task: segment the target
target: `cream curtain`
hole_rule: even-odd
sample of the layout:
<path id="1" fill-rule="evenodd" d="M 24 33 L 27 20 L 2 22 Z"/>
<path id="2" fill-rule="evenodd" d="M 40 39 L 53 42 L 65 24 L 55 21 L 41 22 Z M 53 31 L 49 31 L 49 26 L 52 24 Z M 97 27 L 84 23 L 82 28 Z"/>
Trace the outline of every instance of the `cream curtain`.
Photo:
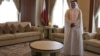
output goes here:
<path id="1" fill-rule="evenodd" d="M 19 0 L 13 0 L 15 4 L 18 11 L 19 11 Z"/>
<path id="2" fill-rule="evenodd" d="M 67 0 L 68 6 L 70 6 L 70 0 Z"/>
<path id="3" fill-rule="evenodd" d="M 95 19 L 98 15 L 98 14 L 100 7 L 100 0 L 95 0 L 94 7 L 94 17 Z"/>
<path id="4" fill-rule="evenodd" d="M 98 17 L 98 13 L 100 9 L 100 0 L 94 0 L 94 14 L 93 18 L 93 22 L 92 26 L 93 24 L 92 28 L 92 32 L 96 32 L 97 24 L 98 24 L 97 21 Z"/>
<path id="5" fill-rule="evenodd" d="M 0 0 L 0 6 L 2 2 L 2 1 L 3 0 Z"/>
<path id="6" fill-rule="evenodd" d="M 13 0 L 13 2 L 14 2 L 16 7 L 18 11 L 18 21 L 21 21 L 21 16 L 20 9 L 19 4 L 20 6 L 20 0 Z"/>
<path id="7" fill-rule="evenodd" d="M 48 17 L 50 23 L 52 20 L 52 13 L 56 0 L 48 0 Z"/>

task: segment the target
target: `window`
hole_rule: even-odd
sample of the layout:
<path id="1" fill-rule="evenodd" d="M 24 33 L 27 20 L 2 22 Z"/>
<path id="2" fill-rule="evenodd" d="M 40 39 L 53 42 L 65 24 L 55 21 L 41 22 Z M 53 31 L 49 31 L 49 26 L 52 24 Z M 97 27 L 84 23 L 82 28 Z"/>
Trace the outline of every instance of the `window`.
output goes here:
<path id="1" fill-rule="evenodd" d="M 99 10 L 98 21 L 98 28 L 100 28 L 100 12 Z"/>
<path id="2" fill-rule="evenodd" d="M 59 29 L 60 28 L 64 27 L 64 23 L 65 13 L 68 8 L 68 4 L 67 4 L 66 0 L 56 0 L 56 1 L 53 12 L 52 24 L 54 25 L 58 25 Z"/>
<path id="3" fill-rule="evenodd" d="M 18 21 L 18 12 L 16 7 L 13 1 L 14 0 L 6 0 L 2 1 L 2 2 L 0 6 L 0 23 L 10 22 L 14 21 Z"/>

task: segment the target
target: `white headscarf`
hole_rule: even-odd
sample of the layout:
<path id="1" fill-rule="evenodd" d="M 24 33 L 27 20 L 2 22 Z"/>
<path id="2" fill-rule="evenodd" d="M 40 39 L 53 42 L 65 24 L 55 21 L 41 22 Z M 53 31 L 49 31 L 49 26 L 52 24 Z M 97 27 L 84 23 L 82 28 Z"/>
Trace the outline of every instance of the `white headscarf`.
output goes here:
<path id="1" fill-rule="evenodd" d="M 78 2 L 74 2 L 75 4 L 75 8 L 73 9 L 79 9 L 79 7 L 77 3 Z M 73 8 L 71 6 L 71 2 L 70 4 L 70 8 Z"/>

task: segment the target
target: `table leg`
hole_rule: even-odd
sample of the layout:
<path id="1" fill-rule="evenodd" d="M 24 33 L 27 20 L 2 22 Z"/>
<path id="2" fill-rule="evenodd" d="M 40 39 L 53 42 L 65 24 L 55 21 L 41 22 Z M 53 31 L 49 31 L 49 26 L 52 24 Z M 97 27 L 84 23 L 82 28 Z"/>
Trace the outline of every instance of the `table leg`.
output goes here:
<path id="1" fill-rule="evenodd" d="M 61 56 L 61 53 L 60 52 L 56 52 L 56 56 Z"/>
<path id="2" fill-rule="evenodd" d="M 42 56 L 50 56 L 50 53 L 42 53 Z"/>
<path id="3" fill-rule="evenodd" d="M 32 49 L 31 51 L 31 55 L 34 56 L 36 55 L 36 51 L 35 53 Z"/>

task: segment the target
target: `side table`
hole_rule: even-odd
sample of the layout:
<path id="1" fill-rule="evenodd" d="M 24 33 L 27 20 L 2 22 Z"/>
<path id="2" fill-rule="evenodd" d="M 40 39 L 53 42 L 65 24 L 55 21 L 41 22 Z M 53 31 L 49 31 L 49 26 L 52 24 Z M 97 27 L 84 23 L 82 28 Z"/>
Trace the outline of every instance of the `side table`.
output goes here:
<path id="1" fill-rule="evenodd" d="M 44 37 L 48 39 L 50 38 L 50 34 L 54 28 L 54 27 L 45 26 L 44 28 L 43 26 L 44 30 Z"/>

